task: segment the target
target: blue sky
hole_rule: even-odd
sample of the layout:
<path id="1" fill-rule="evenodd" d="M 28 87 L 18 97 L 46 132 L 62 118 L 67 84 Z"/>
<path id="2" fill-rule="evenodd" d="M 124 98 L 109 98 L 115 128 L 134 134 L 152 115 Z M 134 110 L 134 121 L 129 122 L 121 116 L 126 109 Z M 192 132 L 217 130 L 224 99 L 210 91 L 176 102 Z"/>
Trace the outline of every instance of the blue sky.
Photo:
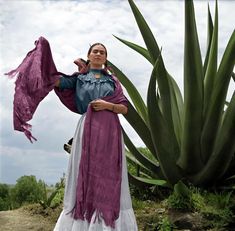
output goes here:
<path id="1" fill-rule="evenodd" d="M 68 160 L 68 156 L 63 149 L 63 144 L 73 136 L 79 116 L 69 111 L 61 104 L 56 95 L 52 92 L 41 102 L 33 118 L 30 122 L 33 126 L 33 135 L 39 140 L 32 145 L 22 133 L 13 130 L 12 116 L 14 89 L 14 80 L 8 79 L 2 74 L 17 67 L 25 56 L 28 51 L 34 48 L 34 41 L 43 35 L 50 43 L 54 60 L 58 70 L 65 73 L 70 74 L 77 70 L 72 61 L 78 57 L 86 58 L 86 54 L 90 44 L 98 42 L 105 44 L 108 50 L 108 58 L 122 70 L 135 85 L 145 100 L 151 68 L 147 61 L 113 37 L 114 35 L 144 46 L 144 44 L 127 0 L 120 1 L 116 0 L 105 0 L 93 1 L 89 0 L 77 1 L 60 0 L 62 1 L 17 0 L 0 1 L 1 10 L 0 19 L 0 71 L 1 75 L 0 82 L 0 182 L 13 183 L 22 175 L 34 175 L 48 183 L 56 183 L 66 170 Z M 183 89 L 183 60 L 184 26 L 184 1 L 136 0 L 135 2 L 150 26 L 162 51 L 163 57 L 167 68 L 173 76 L 181 89 Z M 235 27 L 234 15 L 235 1 L 219 1 L 219 59 Z M 208 1 L 195 1 L 195 8 L 197 25 L 202 55 L 205 55 L 206 42 L 207 6 Z M 139 138 L 123 117 L 119 116 L 123 126 L 136 146 L 144 145 Z M 232 96 L 235 86 L 231 81 L 228 98 Z M 214 13 L 214 1 L 209 1 L 212 13 Z"/>

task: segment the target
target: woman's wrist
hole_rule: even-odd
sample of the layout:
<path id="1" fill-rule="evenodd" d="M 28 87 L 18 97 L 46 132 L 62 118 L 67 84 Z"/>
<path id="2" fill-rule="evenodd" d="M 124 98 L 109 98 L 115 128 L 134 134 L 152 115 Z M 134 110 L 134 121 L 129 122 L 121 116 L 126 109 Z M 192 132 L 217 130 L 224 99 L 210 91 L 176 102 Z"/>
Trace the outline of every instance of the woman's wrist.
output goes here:
<path id="1" fill-rule="evenodd" d="M 108 110 L 113 112 L 117 114 L 126 114 L 128 110 L 127 107 L 121 104 L 116 104 L 108 102 L 107 103 L 106 109 L 108 109 Z"/>
<path id="2" fill-rule="evenodd" d="M 115 104 L 112 104 L 112 112 L 114 112 L 115 108 Z"/>
<path id="3" fill-rule="evenodd" d="M 115 109 L 115 104 L 113 103 L 108 102 L 107 105 L 106 109 L 108 109 L 108 110 L 113 112 Z"/>

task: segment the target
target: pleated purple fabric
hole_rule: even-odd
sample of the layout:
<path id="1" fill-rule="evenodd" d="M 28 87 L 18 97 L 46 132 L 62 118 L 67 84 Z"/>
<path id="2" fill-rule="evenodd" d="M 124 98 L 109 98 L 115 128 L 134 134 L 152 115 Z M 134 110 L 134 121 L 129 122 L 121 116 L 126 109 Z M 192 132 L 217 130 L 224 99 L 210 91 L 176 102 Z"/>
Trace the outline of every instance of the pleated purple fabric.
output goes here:
<path id="1" fill-rule="evenodd" d="M 84 127 L 82 151 L 77 183 L 76 205 L 73 210 L 73 215 L 75 219 L 79 219 L 91 221 L 92 216 L 96 211 L 97 218 L 103 218 L 107 226 L 115 227 L 115 220 L 118 220 L 120 209 L 120 203 L 122 160 L 121 128 L 121 126 L 117 114 L 107 110 L 95 111 L 89 105 L 86 115 Z M 113 77 L 115 81 L 115 90 L 113 95 L 102 98 L 109 102 L 127 105 L 127 100 L 123 94 L 121 86 L 117 79 Z"/>

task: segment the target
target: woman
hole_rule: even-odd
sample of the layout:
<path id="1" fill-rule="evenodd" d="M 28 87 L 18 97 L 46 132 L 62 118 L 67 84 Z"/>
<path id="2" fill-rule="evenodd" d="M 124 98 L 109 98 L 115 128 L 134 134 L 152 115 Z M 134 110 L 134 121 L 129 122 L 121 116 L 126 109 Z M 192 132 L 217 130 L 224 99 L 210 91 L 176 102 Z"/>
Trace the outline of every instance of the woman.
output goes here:
<path id="1" fill-rule="evenodd" d="M 127 170 L 124 152 L 124 147 L 120 123 L 117 114 L 126 114 L 128 110 L 127 105 L 127 101 L 123 94 L 121 86 L 117 78 L 109 74 L 106 67 L 107 57 L 107 51 L 104 45 L 99 43 L 94 43 L 90 48 L 87 55 L 88 60 L 86 65 L 82 65 L 81 60 L 75 62 L 81 67 L 80 72 L 71 76 L 63 76 L 56 81 L 57 91 L 66 91 L 66 89 L 72 89 L 76 92 L 75 100 L 77 111 L 82 115 L 79 121 L 73 138 L 73 142 L 67 171 L 64 201 L 64 208 L 53 231 L 137 231 L 136 221 L 132 207 L 127 175 Z"/>

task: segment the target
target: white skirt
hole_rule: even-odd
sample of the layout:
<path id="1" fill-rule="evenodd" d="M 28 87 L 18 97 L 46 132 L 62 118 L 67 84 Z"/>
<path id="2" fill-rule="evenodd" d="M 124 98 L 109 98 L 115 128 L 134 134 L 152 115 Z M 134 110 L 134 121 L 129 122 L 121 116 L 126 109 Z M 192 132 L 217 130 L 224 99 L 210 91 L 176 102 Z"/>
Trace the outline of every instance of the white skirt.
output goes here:
<path id="1" fill-rule="evenodd" d="M 136 220 L 132 206 L 129 188 L 127 172 L 127 167 L 126 163 L 124 143 L 122 137 L 122 151 L 122 180 L 121 187 L 120 210 L 119 218 L 115 221 L 115 229 L 105 225 L 104 220 L 98 221 L 98 219 L 94 222 L 96 215 L 95 211 L 89 224 L 88 221 L 78 220 L 73 219 L 70 212 L 74 207 L 76 198 L 76 188 L 78 172 L 81 154 L 82 141 L 82 137 L 85 118 L 85 114 L 83 114 L 80 119 L 77 126 L 73 140 L 72 148 L 67 170 L 65 191 L 64 200 L 64 207 L 55 226 L 54 231 L 138 231 Z"/>

